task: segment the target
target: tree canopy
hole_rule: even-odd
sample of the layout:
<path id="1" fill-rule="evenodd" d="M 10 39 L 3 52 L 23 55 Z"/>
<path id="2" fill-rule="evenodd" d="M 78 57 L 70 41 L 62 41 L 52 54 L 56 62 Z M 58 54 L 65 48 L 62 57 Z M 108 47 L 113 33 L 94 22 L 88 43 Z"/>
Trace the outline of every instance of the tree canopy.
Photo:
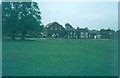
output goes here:
<path id="1" fill-rule="evenodd" d="M 37 3 L 36 2 L 32 2 L 33 1 L 29 2 L 2 2 L 2 29 L 3 37 L 5 36 L 9 36 L 13 39 L 15 39 L 16 35 L 19 35 L 21 38 L 21 40 L 24 40 L 27 33 L 30 32 L 34 32 L 35 34 L 41 31 L 42 28 L 41 23 L 42 25 L 41 21 L 41 17 L 40 15 L 41 13 Z"/>

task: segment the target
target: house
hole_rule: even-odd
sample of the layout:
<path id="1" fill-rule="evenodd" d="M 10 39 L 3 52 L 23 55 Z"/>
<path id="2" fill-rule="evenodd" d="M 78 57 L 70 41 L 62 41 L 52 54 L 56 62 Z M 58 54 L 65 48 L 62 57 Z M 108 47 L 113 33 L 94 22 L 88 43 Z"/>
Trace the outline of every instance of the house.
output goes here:
<path id="1" fill-rule="evenodd" d="M 77 27 L 76 31 L 77 35 L 77 38 L 80 39 L 88 39 L 88 29 L 86 28 L 81 28 Z"/>
<path id="2" fill-rule="evenodd" d="M 66 27 L 65 30 L 65 38 L 69 39 L 73 39 L 77 38 L 76 31 L 77 30 L 73 28 L 72 25 L 71 25 L 68 23 L 66 23 L 65 26 Z"/>
<path id="3" fill-rule="evenodd" d="M 48 24 L 43 28 L 43 29 L 42 33 L 40 35 L 44 36 L 42 37 L 53 38 L 60 38 L 75 39 L 110 39 L 115 38 L 113 39 L 118 38 L 116 36 L 118 32 L 115 33 L 115 31 L 110 29 L 101 29 L 100 31 L 98 30 L 90 30 L 87 28 L 79 28 L 78 26 L 76 30 L 73 26 L 68 23 L 65 24 L 65 28 L 57 22 L 53 22 Z"/>
<path id="4" fill-rule="evenodd" d="M 97 30 L 88 30 L 88 38 L 91 39 L 100 39 L 101 37 L 100 32 Z"/>
<path id="5" fill-rule="evenodd" d="M 65 30 L 63 26 L 56 22 L 53 22 L 48 24 L 44 27 L 43 32 L 43 36 L 46 37 L 59 38 L 63 38 L 65 33 Z"/>
<path id="6" fill-rule="evenodd" d="M 120 40 L 119 37 L 120 39 L 120 30 L 118 30 L 111 35 L 111 39 L 118 40 Z"/>
<path id="7" fill-rule="evenodd" d="M 104 39 L 110 39 L 112 35 L 115 31 L 110 29 L 102 29 L 100 30 L 101 38 Z"/>

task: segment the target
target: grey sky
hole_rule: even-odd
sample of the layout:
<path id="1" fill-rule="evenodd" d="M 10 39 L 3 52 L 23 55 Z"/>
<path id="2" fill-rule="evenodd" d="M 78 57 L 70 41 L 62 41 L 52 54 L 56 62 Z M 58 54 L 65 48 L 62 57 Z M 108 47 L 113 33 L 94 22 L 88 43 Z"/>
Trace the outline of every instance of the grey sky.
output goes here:
<path id="1" fill-rule="evenodd" d="M 117 2 L 39 2 L 39 6 L 42 14 L 41 13 L 42 19 L 42 21 L 44 25 L 48 24 L 48 23 L 56 21 L 60 23 L 60 24 L 64 26 L 65 24 L 66 23 L 70 23 L 73 27 L 77 28 L 75 27 L 82 27 L 80 28 L 88 27 L 90 29 L 96 29 L 107 28 L 111 28 L 117 30 L 118 28 L 118 18 L 117 20 L 118 16 L 118 7 Z"/>
<path id="2" fill-rule="evenodd" d="M 118 6 L 117 2 L 38 2 L 41 12 L 42 20 L 43 24 L 45 25 L 52 22 L 56 21 L 62 25 L 63 25 L 64 27 L 65 23 L 70 23 L 74 28 L 78 27 L 82 28 L 87 27 L 90 29 L 96 29 L 107 28 L 111 28 L 117 30 L 118 28 Z"/>
<path id="3" fill-rule="evenodd" d="M 120 0 L 34 0 L 32 1 L 41 2 L 118 2 Z"/>

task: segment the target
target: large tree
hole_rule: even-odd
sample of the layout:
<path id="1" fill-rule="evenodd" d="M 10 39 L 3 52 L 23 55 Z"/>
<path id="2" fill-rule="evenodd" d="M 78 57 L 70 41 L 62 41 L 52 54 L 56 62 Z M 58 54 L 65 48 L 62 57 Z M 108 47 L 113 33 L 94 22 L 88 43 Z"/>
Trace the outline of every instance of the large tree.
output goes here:
<path id="1" fill-rule="evenodd" d="M 2 30 L 3 36 L 9 36 L 13 39 L 15 39 L 15 38 L 18 33 L 21 37 L 21 40 L 24 40 L 26 35 L 28 32 L 32 32 L 36 33 L 40 31 L 39 29 L 41 29 L 41 21 L 40 10 L 37 3 L 36 2 L 32 2 L 33 1 L 29 2 L 2 2 Z"/>

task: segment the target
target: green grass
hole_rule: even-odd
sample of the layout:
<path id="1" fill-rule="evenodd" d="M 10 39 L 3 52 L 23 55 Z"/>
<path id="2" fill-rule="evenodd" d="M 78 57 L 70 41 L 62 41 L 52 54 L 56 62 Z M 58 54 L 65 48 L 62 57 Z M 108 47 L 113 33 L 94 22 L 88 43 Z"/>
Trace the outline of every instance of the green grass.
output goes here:
<path id="1" fill-rule="evenodd" d="M 109 40 L 65 40 L 60 39 L 62 40 L 47 40 L 27 41 L 3 41 L 3 50 L 2 54 L 3 58 L 3 76 L 95 76 L 99 75 L 104 76 L 115 76 L 117 75 L 118 65 L 117 60 L 118 62 L 118 53 L 117 49 L 118 49 L 117 41 Z"/>

